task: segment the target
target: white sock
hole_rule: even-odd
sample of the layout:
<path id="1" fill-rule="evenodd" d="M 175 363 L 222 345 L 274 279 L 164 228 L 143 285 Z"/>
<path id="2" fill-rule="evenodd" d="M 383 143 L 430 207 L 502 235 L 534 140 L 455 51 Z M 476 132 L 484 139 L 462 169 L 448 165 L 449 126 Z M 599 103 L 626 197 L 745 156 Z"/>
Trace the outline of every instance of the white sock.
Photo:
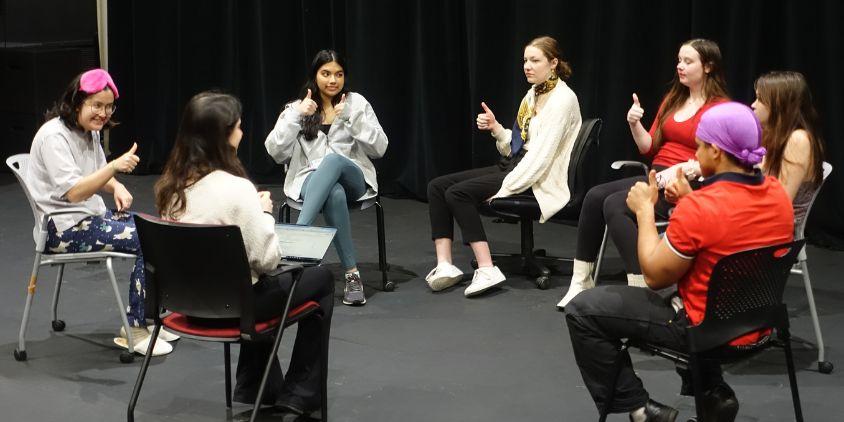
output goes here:
<path id="1" fill-rule="evenodd" d="M 647 288 L 648 286 L 642 274 L 627 274 L 627 281 L 628 286 Z"/>
<path id="2" fill-rule="evenodd" d="M 630 417 L 631 421 L 636 422 L 646 422 L 645 406 L 635 410 L 631 412 L 630 413 Z"/>

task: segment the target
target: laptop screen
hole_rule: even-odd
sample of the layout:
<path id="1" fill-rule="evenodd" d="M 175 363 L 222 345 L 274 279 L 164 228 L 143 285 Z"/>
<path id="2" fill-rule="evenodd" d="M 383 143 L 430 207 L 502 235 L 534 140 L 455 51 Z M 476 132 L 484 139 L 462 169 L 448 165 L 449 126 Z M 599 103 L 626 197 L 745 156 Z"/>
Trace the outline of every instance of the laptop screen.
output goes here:
<path id="1" fill-rule="evenodd" d="M 336 228 L 298 225 L 292 224 L 275 224 L 275 230 L 279 243 L 282 255 L 282 259 L 307 260 L 321 260 L 324 256 L 336 232 Z"/>

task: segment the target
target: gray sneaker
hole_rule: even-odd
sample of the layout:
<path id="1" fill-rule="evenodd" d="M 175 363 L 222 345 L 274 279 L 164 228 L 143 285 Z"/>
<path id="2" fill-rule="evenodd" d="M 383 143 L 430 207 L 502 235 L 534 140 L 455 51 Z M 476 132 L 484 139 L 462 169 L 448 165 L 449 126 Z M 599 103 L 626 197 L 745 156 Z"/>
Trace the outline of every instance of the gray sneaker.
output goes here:
<path id="1" fill-rule="evenodd" d="M 360 278 L 360 274 L 357 272 L 345 274 L 345 284 L 343 301 L 344 305 L 359 306 L 366 304 L 366 299 L 364 293 L 363 285 Z"/>

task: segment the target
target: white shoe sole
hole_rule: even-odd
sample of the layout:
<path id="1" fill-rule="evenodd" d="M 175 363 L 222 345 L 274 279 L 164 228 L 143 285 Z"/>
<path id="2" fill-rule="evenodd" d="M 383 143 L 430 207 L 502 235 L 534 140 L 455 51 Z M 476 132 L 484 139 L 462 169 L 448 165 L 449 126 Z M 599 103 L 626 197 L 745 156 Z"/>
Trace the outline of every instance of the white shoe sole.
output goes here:
<path id="1" fill-rule="evenodd" d="M 173 351 L 173 347 L 165 341 L 158 339 L 155 344 L 152 356 L 161 356 L 169 354 Z M 141 355 L 146 355 L 146 354 L 151 336 L 149 336 L 144 339 L 134 344 L 134 352 Z M 128 350 L 127 339 L 122 337 L 115 337 L 113 340 L 116 345 Z"/>
<path id="2" fill-rule="evenodd" d="M 441 291 L 448 288 L 453 286 L 462 280 L 464 274 L 460 274 L 455 276 L 449 277 L 441 277 L 435 278 L 427 282 L 432 291 L 436 292 Z"/>
<path id="3" fill-rule="evenodd" d="M 478 296 L 491 289 L 500 286 L 507 280 L 505 279 L 502 280 L 482 287 L 481 287 L 476 290 L 472 290 L 472 284 L 464 291 L 464 296 L 468 298 Z"/>
<path id="4" fill-rule="evenodd" d="M 179 340 L 180 336 L 169 331 L 168 331 L 162 327 L 159 331 L 158 339 L 163 340 L 167 342 L 171 342 Z M 154 326 L 148 324 L 147 329 L 150 334 L 153 332 Z"/>

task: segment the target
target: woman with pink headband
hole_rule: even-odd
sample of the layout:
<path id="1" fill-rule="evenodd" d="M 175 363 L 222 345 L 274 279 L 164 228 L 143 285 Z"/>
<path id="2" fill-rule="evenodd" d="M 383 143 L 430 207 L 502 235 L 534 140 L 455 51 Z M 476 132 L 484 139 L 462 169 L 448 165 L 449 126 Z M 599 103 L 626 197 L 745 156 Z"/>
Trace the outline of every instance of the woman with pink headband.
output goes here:
<path id="1" fill-rule="evenodd" d="M 62 96 L 46 114 L 46 121 L 36 133 L 31 147 L 29 164 L 26 168 L 25 179 L 37 206 L 38 222 L 46 212 L 73 211 L 50 217 L 46 228 L 48 235 L 46 248 L 51 252 L 60 253 L 88 252 L 106 250 L 136 254 L 137 258 L 130 279 L 127 318 L 130 325 L 134 351 L 141 354 L 146 352 L 150 336 L 144 317 L 144 277 L 143 260 L 133 217 L 127 210 L 132 206 L 133 196 L 115 177 L 119 173 L 131 173 L 139 162 L 136 143 L 128 152 L 108 163 L 100 142 L 100 131 L 117 125 L 111 119 L 119 93 L 110 75 L 103 69 L 92 69 L 77 76 L 69 85 Z M 172 352 L 172 346 L 165 341 L 157 341 L 153 353 L 154 357 Z M 108 210 L 99 192 L 105 192 L 113 195 L 116 211 Z M 128 348 L 129 343 L 126 331 L 122 328 L 120 336 L 114 340 L 118 345 Z M 171 341 L 179 337 L 166 332 L 160 339 Z"/>

